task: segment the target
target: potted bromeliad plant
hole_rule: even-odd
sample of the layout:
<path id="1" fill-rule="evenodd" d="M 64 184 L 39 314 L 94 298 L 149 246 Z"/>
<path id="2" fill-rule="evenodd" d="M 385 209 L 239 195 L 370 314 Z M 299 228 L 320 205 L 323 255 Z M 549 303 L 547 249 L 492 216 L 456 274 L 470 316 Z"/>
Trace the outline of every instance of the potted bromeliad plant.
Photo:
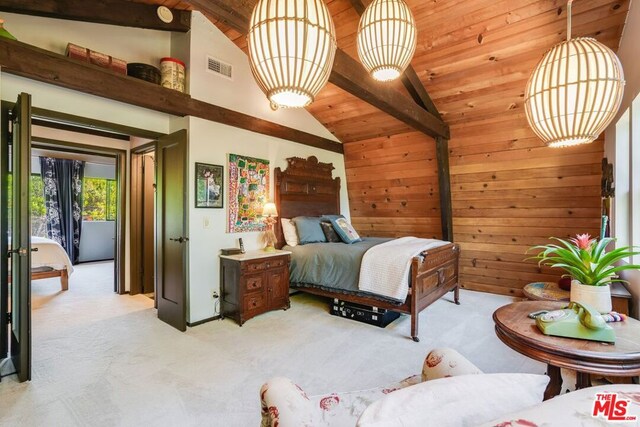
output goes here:
<path id="1" fill-rule="evenodd" d="M 557 243 L 531 247 L 528 251 L 540 250 L 539 254 L 529 259 L 537 259 L 539 264 L 563 269 L 567 273 L 562 277 L 572 277 L 570 301 L 589 304 L 601 313 L 609 313 L 612 308 L 611 302 L 610 283 L 615 282 L 624 282 L 616 274 L 621 271 L 632 269 L 640 269 L 640 266 L 631 264 L 615 265 L 618 261 L 640 253 L 634 251 L 632 247 L 620 247 L 607 252 L 607 246 L 616 239 L 612 238 L 594 239 L 588 234 L 582 234 L 567 240 L 552 237 Z"/>

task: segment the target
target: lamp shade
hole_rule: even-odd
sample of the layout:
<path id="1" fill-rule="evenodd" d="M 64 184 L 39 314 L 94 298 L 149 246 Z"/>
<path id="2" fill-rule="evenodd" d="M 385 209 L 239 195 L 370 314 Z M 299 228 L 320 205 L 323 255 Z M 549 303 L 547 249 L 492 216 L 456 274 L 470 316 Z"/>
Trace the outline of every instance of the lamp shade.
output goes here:
<path id="1" fill-rule="evenodd" d="M 389 81 L 398 78 L 410 63 L 416 48 L 417 34 L 415 21 L 410 9 L 403 0 L 374 0 L 366 9 L 361 17 L 357 35 L 357 48 L 359 57 L 365 68 L 376 81 Z"/>
<path id="2" fill-rule="evenodd" d="M 561 147 L 589 143 L 595 140 L 614 118 L 622 101 L 624 82 L 622 66 L 614 52 L 606 46 L 592 38 L 576 38 L 558 44 L 546 53 L 536 67 L 528 80 L 525 92 L 525 111 L 529 124 L 538 137 L 551 147 Z"/>
<path id="3" fill-rule="evenodd" d="M 259 0 L 252 13 L 248 35 L 248 49 L 252 73 L 261 89 L 272 103 L 280 107 L 303 107 L 311 103 L 319 91 L 326 84 L 333 64 L 336 47 L 335 28 L 327 7 L 322 0 Z"/>
<path id="4" fill-rule="evenodd" d="M 262 216 L 267 217 L 276 217 L 278 216 L 277 209 L 275 204 L 271 202 L 269 202 L 264 205 L 263 209 Z"/>

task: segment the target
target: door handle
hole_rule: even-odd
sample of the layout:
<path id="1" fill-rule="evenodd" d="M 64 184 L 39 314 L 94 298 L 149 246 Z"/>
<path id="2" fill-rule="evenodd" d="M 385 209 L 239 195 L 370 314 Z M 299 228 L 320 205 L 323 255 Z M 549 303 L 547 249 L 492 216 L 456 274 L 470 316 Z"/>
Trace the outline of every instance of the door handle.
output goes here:
<path id="1" fill-rule="evenodd" d="M 170 241 L 175 241 L 179 243 L 183 243 L 184 242 L 189 241 L 189 238 L 180 236 L 179 238 L 169 238 Z"/>
<path id="2" fill-rule="evenodd" d="M 28 249 L 20 247 L 22 248 L 8 250 L 8 257 L 11 257 L 12 254 L 16 254 L 20 256 L 26 256 L 27 254 L 27 250 Z M 38 248 L 31 248 L 31 252 L 37 252 L 38 250 Z"/>

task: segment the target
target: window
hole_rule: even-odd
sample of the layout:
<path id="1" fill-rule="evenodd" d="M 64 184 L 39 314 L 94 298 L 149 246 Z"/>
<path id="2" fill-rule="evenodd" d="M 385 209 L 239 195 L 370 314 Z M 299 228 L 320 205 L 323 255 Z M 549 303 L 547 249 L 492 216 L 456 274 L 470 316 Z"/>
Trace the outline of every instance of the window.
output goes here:
<path id="1" fill-rule="evenodd" d="M 617 239 L 617 246 L 640 246 L 640 95 L 638 95 L 627 110 L 623 113 L 615 126 L 615 191 L 614 228 L 614 235 Z M 634 263 L 640 263 L 640 256 L 634 256 L 630 261 Z"/>
<path id="2" fill-rule="evenodd" d="M 43 237 L 47 237 L 46 222 L 46 213 L 43 181 L 41 175 L 32 173 L 30 182 L 31 210 L 31 227 L 33 236 Z"/>
<path id="3" fill-rule="evenodd" d="M 44 190 L 42 178 L 39 174 L 32 174 L 30 181 L 31 220 L 31 228 L 33 236 L 43 237 L 47 237 L 46 226 L 46 212 L 44 196 Z M 13 177 L 11 173 L 8 173 L 8 180 L 7 208 L 10 213 L 12 210 L 12 183 Z"/>
<path id="4" fill-rule="evenodd" d="M 82 213 L 84 221 L 115 221 L 117 213 L 117 191 L 116 180 L 100 178 L 90 178 L 86 177 L 83 181 L 83 211 Z"/>

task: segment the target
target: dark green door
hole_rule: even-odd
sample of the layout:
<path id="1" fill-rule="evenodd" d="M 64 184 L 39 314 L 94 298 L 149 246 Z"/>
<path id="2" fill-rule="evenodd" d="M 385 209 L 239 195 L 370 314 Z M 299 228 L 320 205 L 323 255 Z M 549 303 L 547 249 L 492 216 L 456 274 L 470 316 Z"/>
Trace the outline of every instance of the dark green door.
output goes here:
<path id="1" fill-rule="evenodd" d="M 20 381 L 27 381 L 31 379 L 31 279 L 30 275 L 31 265 L 30 197 L 31 125 L 31 98 L 29 94 L 21 93 L 12 111 L 10 127 L 11 137 L 10 156 L 11 185 L 10 198 L 10 220 L 8 221 L 10 238 L 11 291 L 10 295 L 11 323 L 11 338 L 10 355 Z"/>
<path id="2" fill-rule="evenodd" d="M 187 189 L 187 134 L 184 130 L 160 138 L 157 145 L 156 158 L 157 187 L 156 200 L 157 205 L 156 214 L 156 230 L 157 296 L 158 318 L 182 331 L 186 331 L 186 269 L 188 240 L 186 226 L 186 218 L 188 194 Z"/>

